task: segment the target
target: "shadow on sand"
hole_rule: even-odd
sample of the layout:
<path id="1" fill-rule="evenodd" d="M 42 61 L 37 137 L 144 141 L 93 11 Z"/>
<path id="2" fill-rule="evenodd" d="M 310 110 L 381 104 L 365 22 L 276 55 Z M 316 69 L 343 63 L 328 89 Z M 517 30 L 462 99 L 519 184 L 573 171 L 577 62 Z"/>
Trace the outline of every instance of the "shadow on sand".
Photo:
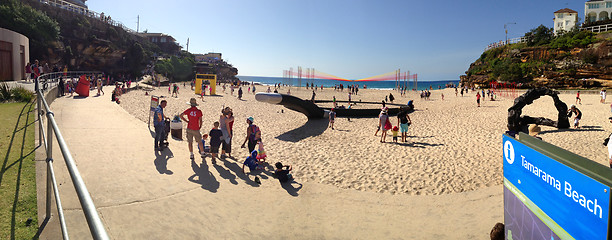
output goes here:
<path id="1" fill-rule="evenodd" d="M 284 183 L 281 183 L 282 188 L 286 190 L 289 195 L 296 197 L 299 195 L 298 192 L 303 186 L 302 184 L 298 182 L 294 179 L 292 179 L 292 181 Z"/>
<path id="2" fill-rule="evenodd" d="M 217 161 L 218 165 L 221 161 L 227 170 L 220 166 L 215 166 L 220 175 L 224 178 L 228 179 L 232 184 L 237 184 L 236 177 L 241 179 L 247 184 L 253 187 L 259 187 L 259 184 L 253 180 L 247 175 L 255 175 L 247 172 L 247 174 L 243 173 L 241 164 L 236 163 L 238 162 L 228 161 L 226 157 L 226 159 L 218 159 Z M 234 174 L 230 173 L 233 172 Z"/>
<path id="3" fill-rule="evenodd" d="M 203 163 L 199 165 L 193 160 L 191 160 L 191 164 L 194 174 L 188 178 L 189 181 L 195 183 L 200 184 L 202 188 L 214 193 L 216 193 L 220 185 L 220 184 L 210 172 L 207 164 Z M 197 176 L 197 181 L 196 179 Z"/>
<path id="4" fill-rule="evenodd" d="M 275 138 L 282 141 L 291 142 L 298 142 L 306 138 L 319 135 L 323 133 L 327 128 L 329 123 L 329 119 L 319 119 L 315 120 L 309 120 L 302 126 L 296 129 L 287 132 L 280 135 Z"/>
<path id="5" fill-rule="evenodd" d="M 579 128 L 558 129 L 542 131 L 538 134 L 543 135 L 547 133 L 564 132 L 570 131 L 568 132 L 591 131 L 600 131 L 598 132 L 604 131 L 602 127 L 603 126 L 582 126 Z"/>
<path id="6" fill-rule="evenodd" d="M 161 174 L 163 174 L 172 175 L 173 173 L 171 170 L 167 169 L 167 164 L 169 159 L 174 157 L 172 152 L 169 148 L 165 148 L 163 151 L 159 152 L 160 151 L 155 151 L 155 155 L 156 157 L 154 161 L 155 166 L 157 171 Z"/>

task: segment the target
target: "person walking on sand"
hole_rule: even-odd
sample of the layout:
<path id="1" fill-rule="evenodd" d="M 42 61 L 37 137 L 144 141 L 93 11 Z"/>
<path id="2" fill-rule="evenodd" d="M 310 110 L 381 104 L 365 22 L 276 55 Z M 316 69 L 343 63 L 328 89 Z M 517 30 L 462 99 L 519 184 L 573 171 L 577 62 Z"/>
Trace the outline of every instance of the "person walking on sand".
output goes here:
<path id="1" fill-rule="evenodd" d="M 334 129 L 334 123 L 336 115 L 334 108 L 331 108 L 329 114 L 329 124 L 328 128 L 332 127 L 331 128 L 333 131 Z"/>
<path id="2" fill-rule="evenodd" d="M 227 153 L 229 158 L 233 157 L 231 155 L 231 141 L 233 137 L 233 133 L 232 129 L 234 120 L 232 109 L 229 107 L 225 107 L 222 111 L 222 116 L 221 114 L 219 122 L 220 124 L 220 129 L 222 132 L 223 139 L 222 144 L 221 158 L 225 158 Z"/>
<path id="3" fill-rule="evenodd" d="M 97 82 L 97 87 L 98 91 L 97 95 L 100 96 L 100 92 L 101 92 L 103 96 L 103 93 L 104 95 L 103 88 L 102 80 L 98 78 L 96 82 Z"/>
<path id="4" fill-rule="evenodd" d="M 573 113 L 574 115 L 574 128 L 579 128 L 579 122 L 582 116 L 582 112 L 574 105 L 571 105 L 569 109 L 567 114 L 568 118 L 572 116 Z"/>
<path id="5" fill-rule="evenodd" d="M 178 90 L 179 88 L 177 84 L 175 84 L 177 83 L 173 84 L 172 89 L 173 87 L 172 91 L 172 95 L 170 96 L 174 96 L 178 98 Z"/>
<path id="6" fill-rule="evenodd" d="M 313 102 L 315 102 L 315 98 L 316 94 L 314 90 L 312 92 L 311 102 L 315 103 Z"/>
<path id="7" fill-rule="evenodd" d="M 398 118 L 398 125 L 400 126 L 400 130 L 402 142 L 406 142 L 407 140 L 407 134 L 408 128 L 412 123 L 410 118 L 408 115 L 407 108 L 403 106 L 397 116 Z"/>
<path id="8" fill-rule="evenodd" d="M 246 144 L 248 140 L 248 146 L 249 152 L 253 152 L 253 150 L 254 150 L 258 140 L 261 140 L 261 132 L 259 128 L 259 127 L 254 124 L 253 125 L 254 119 L 253 117 L 248 117 L 247 120 L 247 124 L 249 125 L 247 128 L 247 135 L 242 145 L 241 144 L 241 148 L 245 148 L 245 142 Z"/>
<path id="9" fill-rule="evenodd" d="M 203 115 L 201 111 L 197 108 L 198 104 L 196 98 L 191 98 L 189 103 L 186 103 L 192 106 L 180 114 L 180 118 L 188 124 L 186 131 L 186 135 L 188 143 L 188 147 L 190 152 L 190 159 L 194 161 L 193 145 L 194 137 L 197 142 L 199 146 L 199 149 L 204 149 L 201 141 L 202 137 L 200 131 L 202 124 L 202 117 Z M 203 151 L 200 153 L 203 159 L 205 155 Z M 187 116 L 187 118 L 184 117 Z"/>
<path id="10" fill-rule="evenodd" d="M 388 112 L 388 108 L 386 107 L 384 107 L 382 113 L 379 118 L 379 129 L 382 130 L 380 143 L 381 142 L 382 143 L 386 142 L 386 139 L 387 131 L 391 129 L 392 128 L 391 124 L 389 120 Z"/>
<path id="11" fill-rule="evenodd" d="M 203 82 L 201 85 L 201 91 L 200 96 L 202 101 L 204 101 L 203 96 L 205 95 L 206 87 L 206 86 Z"/>
<path id="12" fill-rule="evenodd" d="M 606 90 L 604 89 L 602 89 L 600 93 L 601 95 L 601 103 L 605 103 L 606 99 Z"/>
<path id="13" fill-rule="evenodd" d="M 576 100 L 575 104 L 581 104 L 580 91 L 577 91 Z"/>
<path id="14" fill-rule="evenodd" d="M 480 107 L 480 100 L 481 96 L 479 92 L 478 91 L 476 95 L 477 101 L 477 106 Z"/>
<path id="15" fill-rule="evenodd" d="M 165 128 L 164 121 L 167 117 L 164 116 L 163 110 L 166 106 L 167 105 L 167 101 L 166 100 L 162 100 L 157 108 L 155 109 L 154 118 L 155 139 L 154 143 L 155 151 L 161 151 L 161 145 L 163 140 Z"/>

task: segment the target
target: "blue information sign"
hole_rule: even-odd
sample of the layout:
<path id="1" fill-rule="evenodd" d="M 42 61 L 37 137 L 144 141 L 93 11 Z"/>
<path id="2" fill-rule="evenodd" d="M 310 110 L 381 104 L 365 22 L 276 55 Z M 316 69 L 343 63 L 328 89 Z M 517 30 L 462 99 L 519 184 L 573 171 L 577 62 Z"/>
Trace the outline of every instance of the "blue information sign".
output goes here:
<path id="1" fill-rule="evenodd" d="M 540 234 L 546 239 L 589 239 L 606 239 L 608 231 L 610 191 L 609 187 L 525 145 L 510 137 L 503 135 L 503 154 L 504 180 L 505 194 L 513 194 L 510 198 L 505 196 L 505 219 L 507 231 L 505 236 L 516 234 L 521 230 L 516 228 L 537 228 L 537 223 L 517 224 L 516 221 L 530 221 L 543 223 L 548 229 L 534 229 L 532 234 Z M 510 200 L 517 199 L 522 202 L 522 206 L 511 206 L 506 203 Z M 525 216 L 523 209 L 530 209 L 529 215 L 538 218 L 534 220 Z M 552 233 L 547 235 L 547 231 Z"/>

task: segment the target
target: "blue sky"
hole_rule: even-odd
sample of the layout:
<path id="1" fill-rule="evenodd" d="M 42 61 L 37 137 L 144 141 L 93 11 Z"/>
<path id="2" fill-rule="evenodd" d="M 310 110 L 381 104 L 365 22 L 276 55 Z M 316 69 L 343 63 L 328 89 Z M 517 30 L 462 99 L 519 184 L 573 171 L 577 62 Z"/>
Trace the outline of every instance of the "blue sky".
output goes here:
<path id="1" fill-rule="evenodd" d="M 184 0 L 164 1 L 90 0 L 86 3 L 91 10 L 108 15 L 136 31 L 138 14 L 140 18 L 140 31 L 159 32 L 171 35 L 184 47 L 189 37 L 189 52 L 196 53 L 221 52 L 225 60 L 237 67 L 240 75 L 253 76 L 280 76 L 291 67 L 314 68 L 319 71 L 349 79 L 365 78 L 397 70 L 417 72 L 419 80 L 446 80 L 457 79 L 469 68 L 469 64 L 478 58 L 489 43 L 505 39 L 504 24 L 513 23 L 508 25 L 508 38 L 518 37 L 541 24 L 553 27 L 553 12 L 567 7 L 578 12 L 580 19 L 584 19 L 584 1 L 532 0 L 423 1 L 359 0 L 316 0 L 308 1 L 286 0 Z"/>

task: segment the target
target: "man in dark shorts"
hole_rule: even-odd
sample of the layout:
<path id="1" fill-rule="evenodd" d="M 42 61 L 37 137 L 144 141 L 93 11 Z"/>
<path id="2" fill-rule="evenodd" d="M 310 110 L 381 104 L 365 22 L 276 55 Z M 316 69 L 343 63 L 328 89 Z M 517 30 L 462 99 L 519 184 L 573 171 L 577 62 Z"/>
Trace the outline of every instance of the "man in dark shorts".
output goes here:
<path id="1" fill-rule="evenodd" d="M 572 114 L 575 114 L 574 121 L 574 128 L 579 128 L 579 122 L 582 116 L 582 112 L 574 105 L 571 105 L 569 110 L 568 111 L 568 118 L 572 116 Z"/>
<path id="2" fill-rule="evenodd" d="M 210 152 L 212 156 L 212 163 L 216 165 L 216 160 L 222 140 L 223 133 L 222 132 L 219 128 L 219 122 L 215 122 L 213 128 L 214 129 L 211 129 L 209 133 L 210 139 Z"/>
<path id="3" fill-rule="evenodd" d="M 411 125 L 411 120 L 408 115 L 407 109 L 406 107 L 402 107 L 402 108 L 400 111 L 397 116 L 398 118 L 398 125 L 400 126 L 400 130 L 402 138 L 402 142 L 406 142 L 407 140 L 407 136 L 408 126 Z"/>
<path id="4" fill-rule="evenodd" d="M 155 144 L 155 151 L 162 151 L 164 132 L 165 134 L 164 127 L 164 121 L 166 118 L 163 112 L 163 108 L 165 108 L 167 104 L 167 100 L 162 100 L 159 105 L 155 110 L 154 117 L 155 139 L 154 146 Z"/>

